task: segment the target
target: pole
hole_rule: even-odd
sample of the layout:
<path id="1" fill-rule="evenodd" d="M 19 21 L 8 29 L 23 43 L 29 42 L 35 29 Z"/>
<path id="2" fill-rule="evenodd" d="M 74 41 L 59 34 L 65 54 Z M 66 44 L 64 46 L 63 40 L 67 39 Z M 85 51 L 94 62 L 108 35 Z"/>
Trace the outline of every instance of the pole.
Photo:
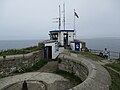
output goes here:
<path id="1" fill-rule="evenodd" d="M 65 2 L 63 5 L 63 28 L 65 31 Z"/>
<path id="2" fill-rule="evenodd" d="M 76 34 L 75 23 L 75 8 L 74 10 L 74 24 L 73 28 L 74 26 L 74 31 L 75 37 L 76 39 Z"/>
<path id="3" fill-rule="evenodd" d="M 61 27 L 61 15 L 60 4 L 59 6 L 59 27 L 58 27 L 60 31 Z"/>

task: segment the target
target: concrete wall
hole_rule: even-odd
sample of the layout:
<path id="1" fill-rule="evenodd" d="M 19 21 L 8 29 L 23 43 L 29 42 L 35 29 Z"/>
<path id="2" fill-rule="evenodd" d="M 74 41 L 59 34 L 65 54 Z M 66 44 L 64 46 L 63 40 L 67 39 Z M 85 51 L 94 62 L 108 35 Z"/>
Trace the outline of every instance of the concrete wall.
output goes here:
<path id="1" fill-rule="evenodd" d="M 107 70 L 103 67 L 95 62 L 91 60 L 86 59 L 80 56 L 78 56 L 75 54 L 66 53 L 66 54 L 64 53 L 62 54 L 60 54 L 58 58 L 59 60 L 60 58 L 61 62 L 59 65 L 59 69 L 61 70 L 68 71 L 66 72 L 72 73 L 79 77 L 80 77 L 83 82 L 80 84 L 70 89 L 71 90 L 109 90 L 109 86 L 111 85 L 111 78 Z"/>
<path id="2" fill-rule="evenodd" d="M 42 59 L 44 55 L 43 56 L 43 51 L 41 50 L 42 51 L 38 51 L 27 54 L 21 55 L 14 55 L 6 56 L 6 59 L 3 59 L 3 57 L 0 57 L 0 77 L 8 76 L 9 75 L 13 72 L 17 70 L 15 69 L 18 69 L 24 67 L 29 67 L 36 63 L 38 60 Z"/>
<path id="3" fill-rule="evenodd" d="M 60 42 L 63 47 L 64 44 L 64 32 L 61 32 L 61 37 Z"/>

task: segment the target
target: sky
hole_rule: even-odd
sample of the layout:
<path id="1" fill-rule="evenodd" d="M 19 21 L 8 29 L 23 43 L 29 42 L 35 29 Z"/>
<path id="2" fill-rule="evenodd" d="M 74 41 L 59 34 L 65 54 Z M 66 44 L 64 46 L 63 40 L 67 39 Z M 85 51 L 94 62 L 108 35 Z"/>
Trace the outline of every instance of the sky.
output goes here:
<path id="1" fill-rule="evenodd" d="M 0 0 L 0 40 L 19 40 L 38 39 L 48 39 L 49 37 L 49 31 L 52 30 L 58 29 L 58 24 L 54 22 L 56 20 L 52 18 L 57 18 L 58 16 L 58 6 L 61 5 L 61 9 L 62 9 L 63 4 L 64 2 L 65 4 L 65 8 L 66 14 L 65 12 L 66 18 L 66 29 L 73 29 L 73 24 L 74 17 L 73 10 L 75 9 L 80 18 L 76 18 L 76 26 L 77 38 L 81 39 L 82 38 L 86 39 L 87 38 L 96 38 L 111 37 L 115 37 L 120 38 L 120 0 Z M 61 13 L 63 13 L 62 10 L 61 10 Z"/>

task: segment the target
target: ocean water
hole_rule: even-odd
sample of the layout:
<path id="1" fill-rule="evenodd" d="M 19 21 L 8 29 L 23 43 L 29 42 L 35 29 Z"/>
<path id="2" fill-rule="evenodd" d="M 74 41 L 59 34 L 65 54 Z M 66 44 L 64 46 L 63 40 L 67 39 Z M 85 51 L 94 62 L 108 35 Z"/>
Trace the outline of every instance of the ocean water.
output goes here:
<path id="1" fill-rule="evenodd" d="M 0 50 L 14 49 L 18 49 L 32 46 L 39 45 L 37 44 L 43 40 L 0 40 Z"/>
<path id="2" fill-rule="evenodd" d="M 104 48 L 107 48 L 109 51 L 120 52 L 120 39 L 106 39 L 102 38 L 104 39 L 84 39 L 84 40 L 86 43 L 88 48 L 91 49 L 100 50 L 104 50 Z"/>
<path id="3" fill-rule="evenodd" d="M 82 40 L 85 41 L 87 45 L 87 48 L 95 50 L 104 50 L 106 47 L 110 53 L 110 59 L 116 59 L 120 58 L 120 53 L 119 55 L 120 49 L 120 39 L 106 39 L 102 38 L 104 39 L 86 39 Z"/>
<path id="4" fill-rule="evenodd" d="M 111 51 L 120 52 L 120 39 L 83 39 L 83 41 L 85 41 L 87 46 L 89 49 L 104 50 L 104 48 L 106 48 Z M 23 48 L 32 46 L 37 45 L 38 45 L 38 42 L 42 42 L 44 40 L 0 40 L 0 50 L 3 50 L 17 48 Z"/>
<path id="5" fill-rule="evenodd" d="M 109 51 L 120 52 L 120 39 L 83 39 L 83 41 L 85 41 L 87 46 L 89 49 L 100 50 L 104 50 L 104 48 L 107 48 Z M 25 48 L 28 47 L 38 45 L 38 43 L 44 41 L 42 40 L 1 40 L 0 43 L 0 50 L 15 49 Z M 119 58 L 119 53 L 111 53 L 111 57 L 114 58 Z"/>

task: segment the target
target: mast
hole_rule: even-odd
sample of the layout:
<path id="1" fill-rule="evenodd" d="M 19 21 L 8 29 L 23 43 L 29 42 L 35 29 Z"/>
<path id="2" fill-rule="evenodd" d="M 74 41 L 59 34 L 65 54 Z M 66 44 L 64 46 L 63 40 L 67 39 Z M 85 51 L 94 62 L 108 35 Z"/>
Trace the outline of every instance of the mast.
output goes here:
<path id="1" fill-rule="evenodd" d="M 74 15 L 74 27 L 73 25 L 75 37 L 76 39 L 76 34 L 75 23 L 75 8 L 73 13 Z"/>
<path id="2" fill-rule="evenodd" d="M 59 27 L 58 27 L 60 31 L 61 27 L 61 15 L 60 4 L 59 6 Z"/>
<path id="3" fill-rule="evenodd" d="M 76 30 L 75 23 L 76 25 L 75 21 L 76 23 L 75 18 L 75 17 L 79 18 L 79 16 L 76 12 L 74 8 L 74 24 L 73 28 L 74 26 L 75 37 L 76 39 Z"/>
<path id="4" fill-rule="evenodd" d="M 75 31 L 75 8 L 73 13 L 74 15 L 74 27 L 73 25 Z"/>
<path id="5" fill-rule="evenodd" d="M 65 2 L 63 5 L 63 28 L 65 31 Z"/>

